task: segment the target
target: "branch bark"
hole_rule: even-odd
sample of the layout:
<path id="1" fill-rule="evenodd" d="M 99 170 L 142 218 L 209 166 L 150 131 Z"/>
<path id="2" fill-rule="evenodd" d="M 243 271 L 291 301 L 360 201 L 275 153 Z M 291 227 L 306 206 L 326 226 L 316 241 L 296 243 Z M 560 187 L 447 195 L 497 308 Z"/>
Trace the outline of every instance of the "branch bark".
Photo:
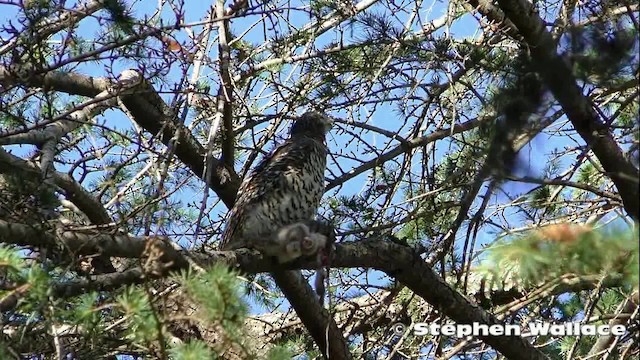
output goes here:
<path id="1" fill-rule="evenodd" d="M 177 122 L 175 114 L 153 88 L 149 83 L 143 82 L 136 90 L 129 93 L 120 95 L 122 101 L 133 118 L 142 128 L 155 135 L 159 135 L 161 141 L 167 146 L 175 134 L 178 127 L 184 127 Z M 94 97 L 100 93 L 114 86 L 115 82 L 105 78 L 95 78 L 75 73 L 50 71 L 44 75 L 29 76 L 26 80 L 16 76 L 17 71 L 12 71 L 0 65 L 0 83 L 5 85 L 16 84 L 49 88 L 70 94 Z M 234 169 L 224 165 L 220 160 L 213 158 L 210 164 L 212 166 L 210 186 L 229 208 L 233 205 L 240 184 L 240 180 Z M 183 129 L 177 142 L 175 153 L 178 158 L 200 178 L 204 178 L 204 163 L 206 151 L 187 129 Z"/>
<path id="2" fill-rule="evenodd" d="M 582 94 L 571 68 L 556 52 L 556 44 L 550 32 L 546 29 L 544 21 L 539 17 L 532 4 L 523 0 L 499 0 L 499 5 L 506 17 L 517 30 L 528 47 L 535 67 L 545 83 L 562 107 L 567 117 L 585 142 L 589 145 L 618 190 L 628 214 L 637 221 L 640 219 L 640 197 L 638 183 L 638 170 L 624 155 L 611 133 L 608 126 L 598 115 L 594 110 L 589 100 Z M 492 20 L 497 21 L 504 20 L 496 17 L 500 15 L 496 10 L 487 11 L 481 6 L 479 11 Z M 508 32 L 512 37 L 514 32 Z"/>
<path id="3" fill-rule="evenodd" d="M 425 261 L 413 249 L 390 242 L 369 240 L 361 242 L 338 244 L 331 263 L 333 267 L 354 267 L 373 268 L 384 272 L 398 280 L 450 318 L 460 324 L 469 324 L 476 323 L 491 325 L 501 323 L 495 317 L 467 299 L 449 285 L 429 267 Z M 216 252 L 211 254 L 191 253 L 173 248 L 166 238 L 152 237 L 134 237 L 123 235 L 100 234 L 96 233 L 89 234 L 71 231 L 58 231 L 55 236 L 48 234 L 37 227 L 11 223 L 0 220 L 0 242 L 25 246 L 50 246 L 59 241 L 77 253 L 90 254 L 100 251 L 108 256 L 140 257 L 151 242 L 163 251 L 162 261 L 171 265 L 163 268 L 167 271 L 172 270 L 183 269 L 189 266 L 188 259 L 192 259 L 203 267 L 219 261 L 235 264 L 244 271 L 251 273 L 282 271 L 283 269 L 270 260 L 250 251 Z M 519 359 L 548 359 L 545 355 L 524 339 L 516 336 L 504 336 L 496 337 L 488 336 L 480 338 L 508 358 Z M 307 264 L 294 264 L 298 267 L 313 269 L 317 265 L 311 261 Z M 317 329 L 309 329 L 325 332 L 321 322 L 316 325 Z M 340 334 L 337 329 L 330 330 L 330 334 Z M 342 351 L 339 347 L 328 351 Z"/>

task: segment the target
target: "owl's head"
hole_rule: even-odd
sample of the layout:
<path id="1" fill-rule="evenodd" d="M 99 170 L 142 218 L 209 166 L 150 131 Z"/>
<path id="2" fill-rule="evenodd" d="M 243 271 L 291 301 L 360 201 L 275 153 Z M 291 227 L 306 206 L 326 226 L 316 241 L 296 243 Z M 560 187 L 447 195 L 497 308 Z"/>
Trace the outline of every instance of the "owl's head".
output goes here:
<path id="1" fill-rule="evenodd" d="M 306 112 L 296 120 L 291 128 L 290 133 L 291 136 L 306 136 L 323 138 L 333 125 L 333 120 L 326 115 L 318 112 Z"/>

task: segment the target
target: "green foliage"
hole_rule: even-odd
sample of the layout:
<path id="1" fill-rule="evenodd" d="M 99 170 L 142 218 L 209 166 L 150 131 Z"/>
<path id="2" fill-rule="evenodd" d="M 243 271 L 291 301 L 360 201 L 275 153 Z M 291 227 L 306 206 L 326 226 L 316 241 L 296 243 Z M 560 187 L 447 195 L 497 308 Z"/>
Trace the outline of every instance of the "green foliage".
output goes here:
<path id="1" fill-rule="evenodd" d="M 159 323 L 146 293 L 141 289 L 133 287 L 128 287 L 122 294 L 117 297 L 117 303 L 121 311 L 126 315 L 127 323 L 125 329 L 128 339 L 138 344 L 145 345 L 153 342 L 157 340 L 159 335 Z"/>
<path id="2" fill-rule="evenodd" d="M 36 264 L 29 264 L 15 247 L 0 245 L 0 267 L 5 281 L 9 281 L 12 286 L 5 290 L 0 290 L 0 300 L 5 296 L 24 291 L 23 295 L 17 297 L 23 299 L 19 303 L 18 309 L 23 313 L 38 312 L 41 310 L 41 304 L 46 302 L 49 296 L 49 287 L 51 280 L 50 275 Z"/>
<path id="3" fill-rule="evenodd" d="M 600 278 L 607 276 L 621 281 L 622 287 L 618 289 L 605 289 L 596 299 L 595 307 L 591 303 L 597 294 L 587 291 L 568 293 L 552 298 L 553 302 L 542 307 L 541 316 L 535 317 L 551 322 L 574 322 L 585 321 L 585 311 L 591 304 L 592 310 L 591 316 L 611 315 L 619 305 L 638 284 L 638 260 L 637 231 L 595 230 L 585 226 L 560 224 L 545 227 L 516 238 L 499 240 L 486 249 L 481 264 L 476 270 L 485 276 L 491 289 L 503 287 L 512 280 L 509 287 L 517 285 L 519 289 L 529 289 L 540 286 L 544 287 L 550 280 L 556 280 L 563 276 L 570 275 L 583 276 L 594 275 Z M 586 355 L 598 338 L 588 336 L 580 338 L 577 345 L 578 338 L 567 336 L 552 341 L 546 338 L 538 339 L 543 343 L 548 343 L 543 350 L 553 359 L 564 359 L 569 351 L 574 351 L 574 355 Z M 591 323 L 598 324 L 607 323 L 606 319 Z"/>
<path id="4" fill-rule="evenodd" d="M 101 135 L 105 137 L 109 142 L 109 143 L 126 148 L 126 147 L 131 145 L 132 142 L 130 137 L 126 134 L 124 133 L 120 133 L 112 131 L 106 131 L 101 134 Z"/>
<path id="5" fill-rule="evenodd" d="M 595 309 L 596 314 L 604 315 L 613 313 L 621 302 L 625 299 L 625 296 L 622 296 L 620 292 L 616 290 L 612 289 L 608 289 L 603 292 L 598 301 L 598 305 Z"/>
<path id="6" fill-rule="evenodd" d="M 485 273 L 491 281 L 498 283 L 505 277 L 505 273 L 512 273 L 517 280 L 526 286 L 537 285 L 544 281 L 567 274 L 584 275 L 617 275 L 622 276 L 624 283 L 630 286 L 638 283 L 638 259 L 637 232 L 613 232 L 597 231 L 575 225 L 559 224 L 509 241 L 505 240 L 498 241 L 486 250 L 484 259 L 478 270 Z"/>
<path id="7" fill-rule="evenodd" d="M 331 218 L 337 223 L 341 223 L 345 227 L 351 230 L 360 229 L 369 227 L 376 214 L 375 211 L 366 200 L 366 196 L 340 196 L 340 197 L 328 200 L 328 204 L 332 212 Z"/>
<path id="8" fill-rule="evenodd" d="M 632 73 L 632 60 L 637 51 L 637 45 L 638 37 L 637 32 L 633 27 L 625 26 L 622 22 L 614 23 L 607 22 L 603 23 L 597 22 L 583 27 L 577 27 L 571 30 L 569 39 L 571 52 L 571 57 L 574 62 L 574 70 L 578 78 L 593 84 L 604 85 L 611 85 L 615 83 L 620 75 Z"/>
<path id="9" fill-rule="evenodd" d="M 109 13 L 110 19 L 116 26 L 120 30 L 124 32 L 129 34 L 133 34 L 134 30 L 133 29 L 134 19 L 128 11 L 126 2 L 119 0 L 108 0 L 104 2 L 104 6 L 105 10 Z"/>
<path id="10" fill-rule="evenodd" d="M 268 351 L 266 359 L 271 360 L 288 360 L 292 358 L 294 354 L 286 347 L 280 346 L 275 346 Z"/>
<path id="11" fill-rule="evenodd" d="M 0 126 L 1 126 L 7 129 L 17 128 L 17 127 L 26 125 L 23 119 L 19 117 L 6 112 L 2 112 L 4 113 L 0 113 Z"/>
<path id="12" fill-rule="evenodd" d="M 577 355 L 586 355 L 595 342 L 597 337 L 586 336 L 581 338 L 579 343 L 574 352 L 574 356 Z M 566 356 L 573 346 L 577 339 L 576 337 L 565 336 L 559 339 L 557 347 L 561 355 Z"/>
<path id="13" fill-rule="evenodd" d="M 118 327 L 110 326 L 117 336 L 124 338 L 142 348 L 154 348 L 162 339 L 166 320 L 162 318 L 144 287 L 128 287 L 121 294 L 116 296 L 114 305 L 105 306 L 103 294 L 92 292 L 61 302 L 51 298 L 52 277 L 36 265 L 29 265 L 17 249 L 0 245 L 0 268 L 5 280 L 16 284 L 17 289 L 27 289 L 18 295 L 21 300 L 15 310 L 15 316 L 22 313 L 27 318 L 44 320 L 48 322 L 70 326 L 79 326 L 83 332 L 84 341 L 95 346 L 108 339 L 105 335 L 105 327 L 115 320 Z M 206 273 L 195 275 L 184 274 L 180 279 L 187 295 L 198 304 L 199 310 L 197 318 L 204 323 L 212 324 L 224 330 L 224 338 L 239 344 L 244 338 L 242 328 L 249 308 L 241 297 L 235 273 L 231 272 L 223 265 L 217 265 Z M 215 359 L 217 349 L 208 348 L 204 342 L 193 341 L 172 346 L 169 351 L 173 359 Z M 283 348 L 274 348 L 267 358 L 272 359 L 290 358 L 289 352 Z M 14 293 L 12 289 L 0 291 L 0 300 Z"/>
<path id="14" fill-rule="evenodd" d="M 27 267 L 24 281 L 30 285 L 30 290 L 28 294 L 28 301 L 24 301 L 25 308 L 27 308 L 31 305 L 37 305 L 33 307 L 34 311 L 41 303 L 45 302 L 49 295 L 51 279 L 50 274 L 40 267 L 34 265 Z"/>
<path id="15" fill-rule="evenodd" d="M 467 183 L 473 179 L 473 176 L 479 167 L 478 156 L 481 156 L 477 148 L 465 146 L 454 152 L 442 160 L 436 169 L 436 181 L 441 184 L 456 185 L 462 185 Z M 467 141 L 474 142 L 477 146 L 481 146 L 487 144 L 483 139 L 480 129 L 477 134 L 472 135 Z"/>
<path id="16" fill-rule="evenodd" d="M 103 318 L 97 308 L 97 299 L 99 298 L 98 293 L 90 292 L 82 295 L 70 302 L 73 306 L 70 308 L 73 310 L 73 314 L 77 317 L 78 322 L 87 328 L 95 328 L 97 324 L 101 322 Z"/>
<path id="17" fill-rule="evenodd" d="M 200 80 L 196 82 L 195 87 L 196 90 L 204 94 L 208 94 L 211 88 L 211 83 L 208 81 L 202 80 Z M 241 49 L 243 48 L 240 46 L 249 46 L 247 42 L 238 41 L 233 44 L 232 48 Z"/>
<path id="18" fill-rule="evenodd" d="M 49 184 L 45 184 L 41 179 L 39 182 L 26 180 L 23 174 L 17 172 L 11 173 L 0 174 L 0 219 L 17 219 L 16 222 L 27 223 L 41 223 L 56 217 L 57 213 L 56 209 L 60 204 L 56 193 Z"/>
<path id="19" fill-rule="evenodd" d="M 310 3 L 311 12 L 317 17 L 319 18 L 327 15 L 333 11 L 342 7 L 334 1 L 324 0 L 311 0 Z"/>
<path id="20" fill-rule="evenodd" d="M 449 154 L 436 165 L 433 177 L 433 183 L 431 187 L 417 187 L 413 188 L 405 187 L 404 199 L 414 199 L 416 212 L 412 219 L 404 224 L 397 234 L 398 238 L 407 239 L 412 244 L 425 239 L 432 239 L 447 231 L 456 217 L 458 202 L 463 193 L 461 187 L 469 185 L 481 164 L 477 158 L 482 155 L 479 150 L 480 146 L 486 145 L 486 137 L 481 136 L 481 131 L 473 131 L 464 139 L 460 139 L 460 143 L 468 142 L 479 146 L 455 146 Z"/>
<path id="21" fill-rule="evenodd" d="M 196 340 L 190 340 L 190 341 L 176 345 L 170 349 L 170 354 L 172 359 L 179 360 L 197 360 L 216 359 L 217 357 L 207 346 L 206 344 L 200 341 Z"/>
<path id="22" fill-rule="evenodd" d="M 15 281 L 23 270 L 25 266 L 24 260 L 19 254 L 17 249 L 11 246 L 0 245 L 0 268 L 2 268 L 4 278 L 11 281 Z"/>
<path id="23" fill-rule="evenodd" d="M 616 119 L 617 123 L 624 127 L 635 128 L 637 130 L 633 132 L 634 138 L 636 140 L 638 140 L 638 132 L 637 128 L 640 118 L 639 114 L 640 112 L 640 103 L 636 102 L 632 102 L 623 108 L 620 106 L 616 106 L 616 111 L 620 110 L 620 113 Z"/>
<path id="24" fill-rule="evenodd" d="M 552 212 L 555 205 L 548 203 L 550 199 L 552 192 L 552 186 L 541 186 L 533 191 L 530 196 L 531 196 L 531 207 L 539 209 L 547 209 Z"/>
<path id="25" fill-rule="evenodd" d="M 210 324 L 220 324 L 227 334 L 231 339 L 238 340 L 242 337 L 242 328 L 248 311 L 248 307 L 241 297 L 237 279 L 237 274 L 231 271 L 224 265 L 216 264 L 215 266 L 204 273 L 201 273 L 194 276 L 188 273 L 181 276 L 180 281 L 183 285 L 186 291 L 187 295 L 200 305 L 200 319 Z"/>
<path id="26" fill-rule="evenodd" d="M 556 307 L 561 313 L 561 321 L 572 321 L 582 312 L 584 308 L 584 299 L 578 294 L 572 294 L 567 301 L 557 301 Z"/>
<path id="27" fill-rule="evenodd" d="M 387 52 L 383 46 L 377 45 L 364 45 L 356 47 L 352 47 L 339 52 L 331 53 L 322 59 L 324 67 L 331 67 L 334 73 L 342 75 L 352 73 L 358 74 L 362 76 L 371 77 L 379 72 L 379 67 L 385 59 L 385 55 Z M 327 82 L 325 85 L 329 87 L 335 86 L 335 82 Z M 324 79 L 329 81 L 329 78 Z"/>
<path id="28" fill-rule="evenodd" d="M 596 180 L 602 181 L 600 173 L 592 163 L 586 163 L 585 165 L 581 166 L 578 172 L 578 176 L 577 178 L 578 182 L 593 185 L 597 185 Z"/>
<path id="29" fill-rule="evenodd" d="M 493 231 L 509 233 L 530 224 L 595 219 L 594 227 L 607 222 L 623 210 L 610 173 L 600 166 L 592 144 L 579 136 L 557 99 L 586 100 L 630 162 L 638 164 L 638 37 L 631 8 L 617 1 L 577 2 L 570 23 L 554 20 L 554 2 L 535 4 L 558 42 L 559 54 L 572 68 L 582 99 L 555 90 L 551 97 L 536 74 L 547 66 L 541 58 L 533 69 L 523 48 L 535 55 L 534 45 L 519 37 L 510 37 L 506 19 L 500 24 L 487 16 L 486 9 L 451 3 L 441 18 L 428 2 L 344 2 L 313 0 L 304 6 L 285 6 L 272 2 L 237 2 L 224 9 L 229 21 L 210 20 L 210 13 L 193 13 L 192 2 L 165 2 L 156 10 L 136 1 L 112 0 L 89 2 L 86 13 L 78 1 L 24 0 L 5 4 L 11 16 L 3 23 L 0 74 L 0 138 L 3 149 L 37 167 L 42 139 L 30 140 L 30 134 L 43 134 L 49 121 L 79 107 L 105 88 L 119 99 L 115 107 L 56 139 L 55 170 L 76 180 L 46 178 L 37 171 L 20 173 L 5 161 L 0 177 L 0 220 L 36 226 L 48 235 L 17 247 L 0 247 L 0 299 L 4 308 L 0 357 L 17 348 L 24 358 L 55 358 L 56 345 L 50 329 L 59 326 L 83 331 L 61 338 L 72 353 L 56 357 L 103 358 L 122 350 L 145 358 L 208 359 L 232 347 L 248 360 L 257 357 L 242 331 L 249 310 L 246 302 L 272 311 L 283 297 L 267 274 L 251 274 L 242 285 L 222 267 L 180 277 L 181 286 L 146 276 L 142 286 L 123 289 L 130 273 L 86 274 L 87 257 L 52 240 L 63 230 L 125 234 L 166 235 L 196 259 L 217 240 L 228 208 L 219 199 L 235 189 L 234 176 L 219 166 L 209 182 L 200 177 L 212 114 L 218 106 L 221 68 L 228 65 L 234 99 L 231 113 L 236 137 L 228 140 L 220 130 L 212 143 L 213 157 L 219 159 L 223 141 L 234 140 L 236 170 L 245 169 L 279 138 L 264 131 L 306 108 L 318 108 L 341 119 L 327 141 L 331 155 L 326 176 L 334 184 L 318 215 L 336 225 L 340 242 L 366 239 L 428 245 L 453 230 L 456 239 L 445 260 L 433 268 L 458 284 L 475 285 L 462 259 L 473 264 L 480 249 L 481 271 L 496 284 L 510 281 L 538 288 L 519 287 L 505 296 L 489 294 L 488 306 L 520 301 L 522 305 L 496 314 L 506 320 L 582 321 L 588 308 L 596 316 L 612 314 L 639 280 L 637 233 L 544 230 L 488 244 Z M 335 317 L 352 334 L 348 342 L 356 357 L 374 359 L 405 354 L 420 357 L 431 339 L 412 337 L 391 341 L 380 312 L 362 320 L 359 314 Z M 379 276 L 365 267 L 334 269 L 329 293 L 336 310 L 353 298 L 396 286 L 393 273 Z M 321 357 L 306 334 L 275 325 L 281 346 L 259 356 L 276 359 Z M 437 305 L 425 311 L 424 302 L 408 287 L 383 301 L 381 311 L 402 306 L 401 317 L 422 322 L 446 315 Z M 565 274 L 589 275 L 588 286 L 608 274 L 626 285 L 561 293 L 534 292 L 561 284 Z M 437 346 L 443 356 L 475 359 L 494 356 L 496 350 L 462 339 L 442 338 Z M 138 69 L 155 91 L 122 96 L 115 81 L 128 68 Z M 575 339 L 547 337 L 528 339 L 556 360 L 575 346 Z M 560 119 L 541 131 L 529 148 L 516 155 L 511 141 L 548 119 Z M 167 124 L 184 121 L 178 147 L 166 158 Z M 110 225 L 93 223 L 85 206 L 96 206 L 91 197 L 104 206 Z M 613 197 L 567 185 L 543 185 L 553 180 L 568 180 L 613 193 Z M 511 177 L 504 187 L 497 176 L 514 169 L 526 174 L 526 186 Z M 482 184 L 469 209 L 461 212 L 461 202 L 473 184 Z M 114 259 L 118 271 L 147 263 L 142 259 Z M 231 60 L 226 64 L 219 51 L 224 27 Z M 518 169 L 515 163 L 528 149 L 532 167 Z M 439 140 L 417 147 L 421 136 L 441 135 Z M 594 339 L 582 339 L 576 350 L 581 356 Z M 68 289 L 85 295 L 56 297 Z M 148 110 L 158 110 L 162 117 L 147 118 Z M 89 291 L 80 283 L 107 287 Z M 183 311 L 174 298 L 188 303 L 188 311 Z M 498 171 L 481 173 L 487 163 Z M 196 218 L 205 224 L 194 234 Z M 107 244 L 109 251 L 128 244 Z M 629 344 L 620 338 L 616 351 Z M 455 217 L 465 220 L 453 229 Z M 542 175 L 537 170 L 549 162 Z"/>
<path id="30" fill-rule="evenodd" d="M 265 293 L 264 289 L 277 289 L 273 280 L 268 274 L 248 274 L 247 279 L 251 285 L 244 288 L 244 295 L 257 304 L 265 308 L 273 308 L 276 306 L 277 296 L 275 293 Z"/>

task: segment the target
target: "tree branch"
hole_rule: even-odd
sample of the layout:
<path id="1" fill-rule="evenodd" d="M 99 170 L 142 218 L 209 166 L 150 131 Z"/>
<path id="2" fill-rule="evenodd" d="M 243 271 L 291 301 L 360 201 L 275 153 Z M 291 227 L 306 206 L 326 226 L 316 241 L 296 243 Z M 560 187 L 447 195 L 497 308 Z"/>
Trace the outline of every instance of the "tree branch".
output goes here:
<path id="1" fill-rule="evenodd" d="M 623 201 L 625 209 L 636 221 L 640 219 L 640 197 L 638 183 L 638 169 L 624 157 L 623 153 L 611 133 L 607 124 L 601 120 L 592 107 L 590 102 L 582 93 L 578 85 L 571 68 L 556 52 L 556 43 L 542 20 L 537 14 L 531 3 L 523 0 L 499 0 L 499 4 L 508 19 L 512 22 L 524 39 L 529 48 L 535 68 L 564 110 L 567 117 L 585 142 L 589 145 L 605 170 L 607 175 L 612 179 Z M 490 17 L 489 13 L 484 15 Z"/>
<path id="2" fill-rule="evenodd" d="M 183 269 L 190 265 L 186 258 L 192 259 L 203 267 L 220 261 L 236 265 L 244 271 L 251 273 L 282 271 L 282 267 L 252 251 L 216 252 L 209 254 L 197 254 L 175 249 L 165 237 L 133 237 L 125 235 L 114 235 L 94 232 L 58 231 L 55 236 L 49 235 L 39 227 L 12 223 L 0 220 L 0 242 L 25 246 L 51 246 L 58 240 L 78 254 L 92 254 L 98 252 L 109 256 L 132 257 L 140 257 L 150 243 L 163 251 L 162 261 L 170 265 L 162 268 L 166 271 Z M 331 263 L 333 267 L 360 267 L 380 270 L 397 279 L 457 323 L 464 324 L 476 323 L 491 325 L 500 323 L 495 317 L 464 297 L 439 277 L 413 249 L 390 242 L 369 240 L 361 242 L 338 244 Z M 480 338 L 510 359 L 547 359 L 542 353 L 522 338 L 514 336 L 488 337 Z M 313 260 L 305 264 L 296 262 L 295 266 L 313 270 L 317 265 Z"/>
<path id="3" fill-rule="evenodd" d="M 135 121 L 147 131 L 153 134 L 159 134 L 162 142 L 167 145 L 176 133 L 177 128 L 183 126 L 175 121 L 176 117 L 174 113 L 151 86 L 145 82 L 141 83 L 135 92 L 119 95 Z M 71 94 L 93 97 L 115 85 L 114 81 L 104 78 L 95 78 L 75 73 L 65 72 L 66 73 L 52 71 L 40 76 L 34 75 L 25 80 L 14 76 L 15 73 L 0 65 L 0 83 L 7 84 L 14 83 L 31 86 L 46 87 Z M 229 209 L 233 204 L 240 184 L 240 180 L 234 169 L 227 166 L 217 159 L 212 158 L 210 164 L 212 168 L 210 185 Z M 204 178 L 203 170 L 206 152 L 204 148 L 185 127 L 181 132 L 175 150 L 176 156 L 200 178 Z"/>

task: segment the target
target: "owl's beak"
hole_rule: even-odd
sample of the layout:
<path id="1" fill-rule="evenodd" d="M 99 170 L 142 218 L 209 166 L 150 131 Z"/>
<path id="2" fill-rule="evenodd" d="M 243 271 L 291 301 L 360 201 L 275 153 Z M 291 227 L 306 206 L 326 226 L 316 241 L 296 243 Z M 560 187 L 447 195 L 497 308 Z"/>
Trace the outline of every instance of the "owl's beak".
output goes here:
<path id="1" fill-rule="evenodd" d="M 325 117 L 326 123 L 326 131 L 328 132 L 333 126 L 335 121 L 334 120 L 332 117 L 327 116 Z"/>

